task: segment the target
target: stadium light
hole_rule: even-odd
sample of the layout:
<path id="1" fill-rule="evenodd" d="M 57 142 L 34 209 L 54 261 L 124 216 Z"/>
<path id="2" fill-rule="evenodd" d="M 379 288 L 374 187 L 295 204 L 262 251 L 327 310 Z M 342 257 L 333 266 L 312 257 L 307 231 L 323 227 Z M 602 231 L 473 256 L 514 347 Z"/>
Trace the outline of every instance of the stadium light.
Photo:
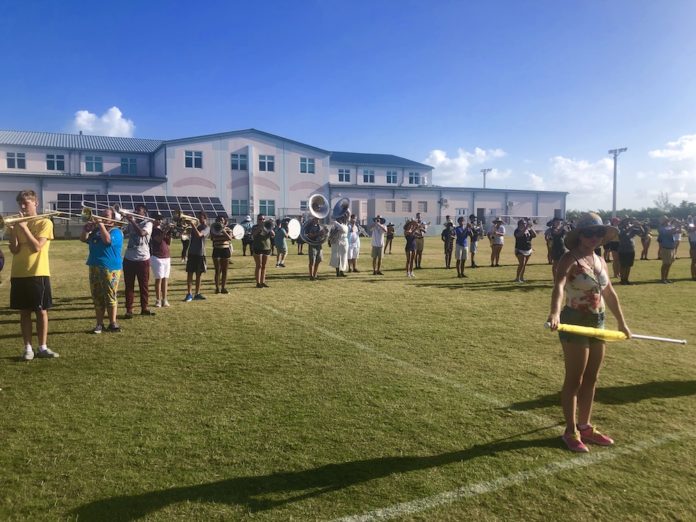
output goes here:
<path id="1" fill-rule="evenodd" d="M 480 170 L 483 175 L 483 187 L 485 190 L 486 186 L 486 175 L 493 170 L 491 169 L 493 168 L 485 168 Z"/>
<path id="2" fill-rule="evenodd" d="M 612 212 L 612 217 L 616 217 L 616 205 L 617 183 L 617 162 L 619 154 L 627 151 L 626 147 L 614 149 L 608 151 L 608 154 L 613 155 L 613 189 Z"/>

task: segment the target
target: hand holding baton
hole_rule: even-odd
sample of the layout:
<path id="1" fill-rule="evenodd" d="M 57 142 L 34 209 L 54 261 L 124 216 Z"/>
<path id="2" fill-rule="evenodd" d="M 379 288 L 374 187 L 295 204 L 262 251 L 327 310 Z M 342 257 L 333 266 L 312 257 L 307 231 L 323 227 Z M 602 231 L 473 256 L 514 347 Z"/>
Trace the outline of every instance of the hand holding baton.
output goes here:
<path id="1" fill-rule="evenodd" d="M 583 336 L 596 338 L 608 341 L 615 341 L 626 340 L 626 336 L 623 332 L 615 330 L 608 330 L 574 325 L 566 324 L 558 324 L 557 330 L 560 331 Z M 631 334 L 631 339 L 649 340 L 686 345 L 688 340 L 682 339 L 676 339 L 652 336 L 645 335 Z M 547 321 L 544 328 L 550 328 L 551 324 Z"/>

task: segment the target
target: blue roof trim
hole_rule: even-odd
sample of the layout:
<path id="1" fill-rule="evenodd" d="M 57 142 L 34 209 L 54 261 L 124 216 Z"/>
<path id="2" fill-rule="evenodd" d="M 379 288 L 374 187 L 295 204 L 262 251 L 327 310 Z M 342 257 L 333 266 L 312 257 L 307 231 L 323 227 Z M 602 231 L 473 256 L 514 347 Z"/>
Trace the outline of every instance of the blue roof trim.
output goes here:
<path id="1" fill-rule="evenodd" d="M 398 156 L 387 154 L 356 153 L 352 152 L 337 152 L 333 151 L 331 154 L 331 163 L 344 163 L 350 165 L 364 165 L 385 166 L 404 167 L 425 168 L 431 170 L 435 167 L 403 158 Z"/>
<path id="2" fill-rule="evenodd" d="M 111 152 L 125 152 L 150 154 L 156 151 L 162 144 L 162 140 L 120 137 L 114 137 L 79 134 L 22 131 L 0 130 L 0 144 L 14 146 L 38 147 L 45 148 Z"/>

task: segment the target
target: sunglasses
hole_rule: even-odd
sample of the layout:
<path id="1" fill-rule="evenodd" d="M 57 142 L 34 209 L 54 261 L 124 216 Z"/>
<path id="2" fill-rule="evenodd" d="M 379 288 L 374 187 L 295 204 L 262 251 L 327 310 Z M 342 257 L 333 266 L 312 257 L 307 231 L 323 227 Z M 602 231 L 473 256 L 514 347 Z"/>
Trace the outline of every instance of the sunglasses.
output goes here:
<path id="1" fill-rule="evenodd" d="M 579 231 L 579 235 L 582 237 L 589 238 L 595 237 L 596 238 L 603 238 L 606 232 L 604 228 L 599 228 L 593 229 L 589 228 L 591 229 L 587 229 Z"/>

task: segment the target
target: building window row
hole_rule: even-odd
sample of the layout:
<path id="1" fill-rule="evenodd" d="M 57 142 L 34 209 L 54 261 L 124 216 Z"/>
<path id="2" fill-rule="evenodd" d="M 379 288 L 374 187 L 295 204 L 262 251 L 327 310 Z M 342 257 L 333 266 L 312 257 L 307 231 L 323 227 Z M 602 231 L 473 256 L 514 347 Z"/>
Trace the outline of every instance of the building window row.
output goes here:
<path id="1" fill-rule="evenodd" d="M 351 181 L 350 169 L 338 168 L 338 182 L 347 183 Z M 386 170 L 386 184 L 393 185 L 398 184 L 398 171 L 394 170 Z M 408 185 L 420 185 L 422 181 L 421 173 L 417 172 L 408 172 Z M 363 169 L 363 183 L 375 183 L 375 171 L 372 169 Z"/>
<path id="2" fill-rule="evenodd" d="M 401 200 L 401 212 L 410 214 L 413 210 L 412 201 L 406 200 Z M 385 200 L 385 213 L 396 213 L 396 200 Z M 428 201 L 417 201 L 417 212 L 423 213 L 427 213 L 428 209 Z"/>

